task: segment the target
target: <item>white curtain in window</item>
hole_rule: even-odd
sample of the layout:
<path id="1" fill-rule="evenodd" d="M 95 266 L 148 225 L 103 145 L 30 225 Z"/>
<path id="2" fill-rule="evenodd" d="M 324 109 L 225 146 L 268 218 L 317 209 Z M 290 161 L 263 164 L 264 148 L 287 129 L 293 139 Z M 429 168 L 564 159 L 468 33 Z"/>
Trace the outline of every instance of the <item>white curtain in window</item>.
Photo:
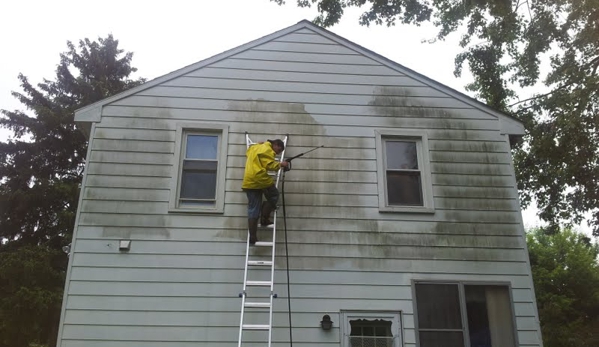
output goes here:
<path id="1" fill-rule="evenodd" d="M 489 324 L 492 344 L 493 347 L 515 347 L 513 320 L 510 303 L 510 299 L 507 287 L 495 286 L 488 286 L 485 291 Z"/>

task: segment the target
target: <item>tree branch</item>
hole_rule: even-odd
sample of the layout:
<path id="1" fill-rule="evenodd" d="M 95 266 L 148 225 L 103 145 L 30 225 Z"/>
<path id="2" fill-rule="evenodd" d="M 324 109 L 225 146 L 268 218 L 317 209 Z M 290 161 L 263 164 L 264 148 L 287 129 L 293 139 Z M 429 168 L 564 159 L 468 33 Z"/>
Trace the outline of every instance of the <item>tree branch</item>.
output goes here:
<path id="1" fill-rule="evenodd" d="M 594 75 L 599 67 L 599 56 L 597 56 L 589 62 L 589 65 L 594 65 L 593 70 L 591 74 L 592 75 Z"/>
<path id="2" fill-rule="evenodd" d="M 555 89 L 557 90 L 554 90 L 544 94 L 534 96 L 530 98 L 516 102 L 507 106 L 510 107 L 510 108 L 516 105 L 529 101 L 545 97 L 550 95 L 560 89 Z"/>
<path id="3" fill-rule="evenodd" d="M 570 82 L 566 84 L 553 90 L 547 93 L 539 95 L 536 95 L 530 98 L 516 102 L 512 104 L 508 105 L 508 107 L 512 107 L 519 104 L 529 101 L 545 97 L 550 95 L 558 91 L 568 87 L 576 83 Z"/>

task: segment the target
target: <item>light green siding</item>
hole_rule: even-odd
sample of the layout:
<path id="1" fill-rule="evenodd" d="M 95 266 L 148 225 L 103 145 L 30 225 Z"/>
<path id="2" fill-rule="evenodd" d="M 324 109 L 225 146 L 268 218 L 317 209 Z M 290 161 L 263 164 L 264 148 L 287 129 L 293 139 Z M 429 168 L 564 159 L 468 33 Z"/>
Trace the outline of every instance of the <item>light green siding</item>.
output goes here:
<path id="1" fill-rule="evenodd" d="M 289 134 L 288 155 L 294 155 L 319 144 L 326 147 L 294 162 L 294 170 L 286 174 L 285 194 L 289 243 L 289 264 L 285 260 L 281 232 L 277 247 L 277 259 L 274 346 L 288 346 L 285 266 L 289 265 L 295 343 L 296 347 L 340 346 L 340 310 L 391 310 L 401 312 L 404 347 L 416 347 L 411 280 L 449 280 L 510 283 L 520 346 L 541 346 L 528 261 L 508 141 L 496 116 L 438 87 L 388 66 L 355 48 L 305 26 L 180 75 L 103 105 L 99 122 L 95 123 L 70 264 L 59 342 L 61 347 L 152 347 L 231 346 L 236 345 L 246 236 L 246 197 L 240 189 L 243 172 L 246 130 L 255 141 Z M 177 122 L 225 123 L 229 127 L 224 214 L 169 214 L 170 180 L 174 172 Z M 379 213 L 375 137 L 376 128 L 425 130 L 428 135 L 434 214 Z M 323 332 L 318 325 L 323 314 L 329 314 L 335 323 L 332 332 Z M 132 239 L 130 252 L 118 251 L 118 239 Z"/>

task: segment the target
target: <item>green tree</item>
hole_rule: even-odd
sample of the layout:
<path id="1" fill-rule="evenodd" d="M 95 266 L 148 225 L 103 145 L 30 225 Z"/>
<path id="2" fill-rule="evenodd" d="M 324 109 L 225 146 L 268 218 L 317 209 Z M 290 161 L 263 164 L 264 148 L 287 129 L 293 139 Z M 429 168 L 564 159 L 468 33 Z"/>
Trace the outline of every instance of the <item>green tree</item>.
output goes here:
<path id="1" fill-rule="evenodd" d="M 599 253 L 599 246 L 591 243 L 590 239 L 569 229 L 565 229 L 559 233 L 550 235 L 541 229 L 534 229 L 527 234 L 527 240 L 544 344 L 547 347 L 582 347 L 599 346 L 599 286 L 599 264 L 597 260 Z"/>
<path id="2" fill-rule="evenodd" d="M 0 110 L 0 125 L 13 131 L 12 139 L 0 143 L 0 347 L 25 347 L 32 343 L 55 345 L 67 261 L 67 256 L 61 250 L 71 239 L 87 148 L 86 138 L 74 122 L 74 110 L 141 84 L 143 79 L 132 80 L 129 76 L 137 70 L 131 66 L 132 53 L 126 53 L 118 47 L 118 41 L 110 35 L 97 41 L 81 40 L 78 47 L 67 41 L 68 50 L 61 54 L 55 78 L 33 86 L 25 76 L 20 73 L 22 92 L 13 92 L 14 96 L 26 107 L 27 111 Z"/>
<path id="3" fill-rule="evenodd" d="M 0 253 L 0 347 L 29 347 L 32 342 L 47 346 L 55 346 L 59 321 L 64 282 L 64 269 L 66 265 L 66 258 L 63 252 L 44 247 L 27 245 L 13 250 L 3 249 Z"/>
<path id="4" fill-rule="evenodd" d="M 442 40 L 455 31 L 461 34 L 460 46 L 464 49 L 455 59 L 455 74 L 459 77 L 466 63 L 475 79 L 465 87 L 490 106 L 519 118 L 526 125 L 527 133 L 523 142 L 513 151 L 522 204 L 525 208 L 534 198 L 540 210 L 539 218 L 549 222 L 552 230 L 557 230 L 559 224 L 580 224 L 585 213 L 590 213 L 595 235 L 599 235 L 599 186 L 596 179 L 599 175 L 599 26 L 599 0 L 551 0 L 543 1 L 521 0 L 382 0 L 298 0 L 297 5 L 301 7 L 317 6 L 319 14 L 314 23 L 327 27 L 338 23 L 347 7 L 367 8 L 359 20 L 361 25 L 380 24 L 393 25 L 397 23 L 417 25 L 431 21 L 439 30 L 436 39 Z M 530 98 L 518 99 L 515 89 L 530 88 L 537 90 L 541 82 L 548 91 L 543 93 L 532 93 Z M 550 61 L 549 72 L 541 73 L 540 63 L 543 59 Z M 270 0 L 282 5 L 285 0 Z"/>
<path id="5" fill-rule="evenodd" d="M 67 42 L 68 50 L 60 55 L 60 62 L 57 67 L 55 80 L 46 80 L 34 87 L 24 75 L 19 75 L 23 92 L 12 93 L 30 112 L 1 110 L 0 125 L 13 131 L 13 139 L 0 143 L 0 236 L 5 242 L 36 245 L 43 244 L 58 249 L 70 241 L 78 199 L 78 186 L 81 181 L 85 161 L 87 146 L 86 138 L 74 123 L 74 110 L 140 84 L 143 80 L 132 80 L 128 77 L 137 70 L 131 66 L 132 53 L 126 53 L 118 47 L 118 41 L 110 36 L 97 41 L 81 40 L 77 49 L 71 42 Z"/>

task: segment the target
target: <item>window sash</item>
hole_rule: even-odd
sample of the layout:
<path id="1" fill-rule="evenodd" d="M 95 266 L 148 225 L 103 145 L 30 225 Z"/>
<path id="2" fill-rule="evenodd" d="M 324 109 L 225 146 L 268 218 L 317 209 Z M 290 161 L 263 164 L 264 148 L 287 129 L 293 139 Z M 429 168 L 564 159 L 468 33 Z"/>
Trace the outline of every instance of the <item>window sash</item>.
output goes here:
<path id="1" fill-rule="evenodd" d="M 385 201 L 387 206 L 395 206 L 422 207 L 425 205 L 424 198 L 422 174 L 421 146 L 420 144 L 421 140 L 417 139 L 411 139 L 389 136 L 382 139 L 383 149 L 384 167 Z M 417 169 L 409 169 L 389 168 L 389 163 L 388 142 L 400 142 L 413 143 L 415 148 L 416 160 Z M 402 176 L 407 177 L 417 177 L 417 191 L 414 191 L 414 185 L 404 182 L 397 186 L 397 179 Z M 390 177 L 394 177 L 395 183 Z"/>
<path id="2" fill-rule="evenodd" d="M 181 160 L 179 164 L 178 189 L 177 206 L 194 207 L 212 207 L 216 205 L 218 190 L 218 171 L 220 154 L 222 146 L 222 137 L 220 131 L 183 131 L 183 141 Z M 216 150 L 213 158 L 206 157 L 201 159 L 187 156 L 190 152 L 190 139 L 194 136 L 216 137 Z M 193 183 L 185 180 L 187 177 L 189 179 L 191 175 L 196 175 Z M 194 186 L 194 184 L 206 185 L 210 186 Z M 199 141 L 195 140 L 194 142 L 202 143 L 204 141 Z"/>
<path id="3" fill-rule="evenodd" d="M 185 159 L 213 160 L 217 160 L 219 155 L 220 141 L 220 136 L 216 133 L 209 133 L 187 132 L 185 135 Z M 189 147 L 190 142 L 199 145 L 197 148 Z M 216 143 L 213 141 L 216 140 Z"/>
<path id="4" fill-rule="evenodd" d="M 418 141 L 414 139 L 398 138 L 386 137 L 384 140 L 384 151 L 388 154 L 390 150 L 395 154 L 404 149 L 404 155 L 398 156 L 391 156 L 386 155 L 385 166 L 386 169 L 403 170 L 419 170 L 421 166 L 419 159 Z M 405 153 L 406 149 L 413 150 L 413 152 Z M 415 160 L 411 157 L 412 155 L 416 156 Z M 391 147 L 396 147 L 395 149 L 391 149 Z M 402 144 L 398 146 L 397 144 Z M 416 167 L 409 167 L 414 166 Z"/>
<path id="5" fill-rule="evenodd" d="M 420 347 L 436 346 L 441 345 L 451 347 L 464 347 L 474 343 L 478 345 L 487 345 L 516 346 L 515 329 L 515 318 L 513 314 L 513 303 L 509 294 L 510 288 L 508 284 L 484 284 L 417 282 L 414 287 L 416 311 L 417 317 L 416 321 Z M 455 285 L 453 293 L 444 292 L 435 294 L 433 289 L 426 293 L 434 300 L 454 296 L 455 304 L 459 305 L 459 317 L 454 317 L 449 324 L 459 323 L 462 328 L 437 326 L 433 327 L 427 326 L 423 328 L 423 315 L 427 314 L 421 310 L 433 310 L 438 319 L 439 311 L 438 303 L 431 303 L 428 297 L 419 292 L 419 288 L 434 288 L 435 286 L 448 288 Z M 481 330 L 486 323 L 487 333 Z M 484 308 L 480 306 L 480 300 L 484 301 Z M 475 324 L 479 326 L 477 331 L 473 331 Z M 477 300 L 478 306 L 471 305 Z M 487 310 L 489 320 L 486 321 Z M 484 293 L 481 300 L 480 292 Z M 460 338 L 455 334 L 459 332 Z M 479 295 L 475 297 L 477 291 Z"/>
<path id="6" fill-rule="evenodd" d="M 422 185 L 422 176 L 420 172 L 413 172 L 405 171 L 401 172 L 395 171 L 389 171 L 385 173 L 385 178 L 387 186 L 386 194 L 387 198 L 387 204 L 390 206 L 413 206 L 420 207 L 424 205 L 424 201 Z"/>

